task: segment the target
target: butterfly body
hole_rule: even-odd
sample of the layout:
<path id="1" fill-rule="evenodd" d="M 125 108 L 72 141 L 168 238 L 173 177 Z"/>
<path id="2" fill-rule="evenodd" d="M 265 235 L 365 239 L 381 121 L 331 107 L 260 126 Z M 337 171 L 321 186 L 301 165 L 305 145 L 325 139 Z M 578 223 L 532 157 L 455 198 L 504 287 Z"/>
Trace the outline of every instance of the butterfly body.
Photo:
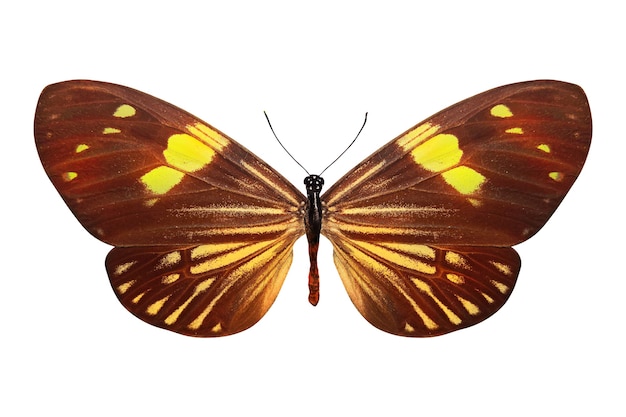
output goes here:
<path id="1" fill-rule="evenodd" d="M 83 226 L 97 238 L 114 246 L 105 264 L 115 293 L 128 310 L 148 323 L 183 334 L 206 337 L 233 334 L 250 327 L 262 317 L 274 301 L 291 264 L 293 244 L 305 233 L 309 244 L 309 300 L 314 306 L 319 300 L 318 248 L 322 234 L 332 242 L 336 267 L 353 303 L 370 323 L 387 332 L 408 336 L 434 336 L 476 324 L 496 312 L 510 295 L 520 270 L 520 258 L 512 247 L 534 235 L 554 212 L 581 170 L 591 141 L 591 116 L 584 92 L 576 85 L 555 81 L 536 81 L 502 86 L 458 103 L 399 135 L 321 194 L 323 180 L 317 175 L 305 179 L 306 195 L 244 147 L 215 128 L 176 107 L 139 91 L 112 84 L 79 80 L 50 85 L 41 94 L 35 118 L 35 138 L 40 158 L 48 176 Z"/>
<path id="2" fill-rule="evenodd" d="M 306 212 L 304 219 L 306 234 L 309 247 L 310 268 L 309 275 L 309 302 L 314 306 L 318 304 L 319 300 L 319 274 L 317 262 L 317 256 L 322 226 L 323 213 L 320 193 L 324 184 L 323 178 L 317 175 L 310 175 L 305 178 L 304 183 L 306 187 L 307 195 Z"/>

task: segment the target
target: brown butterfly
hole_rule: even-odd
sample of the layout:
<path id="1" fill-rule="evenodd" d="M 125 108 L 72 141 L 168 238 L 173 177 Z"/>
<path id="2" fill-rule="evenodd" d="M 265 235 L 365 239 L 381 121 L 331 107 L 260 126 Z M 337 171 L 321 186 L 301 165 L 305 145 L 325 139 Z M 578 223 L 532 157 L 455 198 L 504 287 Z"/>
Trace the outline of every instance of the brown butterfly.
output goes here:
<path id="1" fill-rule="evenodd" d="M 371 324 L 389 333 L 415 337 L 439 335 L 476 324 L 495 313 L 510 296 L 520 269 L 520 259 L 512 246 L 530 238 L 547 222 L 581 171 L 591 142 L 591 113 L 582 88 L 560 81 L 533 81 L 499 87 L 453 105 L 396 137 L 353 169 L 320 197 L 323 181 L 317 174 L 306 177 L 306 196 L 265 163 L 228 136 L 177 107 L 136 90 L 113 84 L 78 80 L 49 85 L 41 94 L 35 117 L 35 142 L 46 173 L 78 220 L 95 237 L 114 246 L 105 263 L 115 295 L 130 312 L 150 324 L 187 335 L 207 337 L 229 335 L 247 329 L 261 319 L 273 303 L 289 270 L 294 242 L 305 232 L 310 246 L 309 299 L 314 306 L 319 298 L 317 255 L 320 233 L 333 244 L 335 265 L 354 305 Z"/>

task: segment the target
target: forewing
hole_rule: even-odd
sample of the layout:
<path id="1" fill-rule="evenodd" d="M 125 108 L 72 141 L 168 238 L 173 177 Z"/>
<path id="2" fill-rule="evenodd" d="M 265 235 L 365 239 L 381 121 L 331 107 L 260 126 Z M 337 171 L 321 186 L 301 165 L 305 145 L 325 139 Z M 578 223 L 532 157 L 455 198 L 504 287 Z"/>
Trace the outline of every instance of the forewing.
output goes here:
<path id="1" fill-rule="evenodd" d="M 409 130 L 380 149 L 328 190 L 322 197 L 326 209 L 322 231 L 335 246 L 335 263 L 355 305 L 370 322 L 391 333 L 419 336 L 438 334 L 474 324 L 493 313 L 505 302 L 518 274 L 519 260 L 511 246 L 526 240 L 540 229 L 556 209 L 582 169 L 591 140 L 591 115 L 584 92 L 578 86 L 555 81 L 535 81 L 496 88 L 456 104 Z M 455 253 L 467 260 L 468 269 L 445 263 L 447 253 Z M 505 293 L 495 296 L 482 290 L 491 286 Z M 480 302 L 463 303 L 469 292 Z M 386 305 L 395 312 L 381 315 L 381 307 Z M 462 285 L 454 281 L 457 275 L 462 276 Z"/>
<path id="2" fill-rule="evenodd" d="M 174 106 L 144 93 L 122 86 L 90 81 L 71 81 L 48 86 L 41 94 L 35 119 L 35 139 L 40 158 L 47 174 L 69 207 L 86 229 L 100 240 L 115 246 L 186 244 L 231 240 L 251 239 L 260 234 L 275 233 L 290 229 L 299 235 L 303 233 L 300 211 L 304 203 L 304 196 L 285 179 L 249 151 L 216 129 Z"/>

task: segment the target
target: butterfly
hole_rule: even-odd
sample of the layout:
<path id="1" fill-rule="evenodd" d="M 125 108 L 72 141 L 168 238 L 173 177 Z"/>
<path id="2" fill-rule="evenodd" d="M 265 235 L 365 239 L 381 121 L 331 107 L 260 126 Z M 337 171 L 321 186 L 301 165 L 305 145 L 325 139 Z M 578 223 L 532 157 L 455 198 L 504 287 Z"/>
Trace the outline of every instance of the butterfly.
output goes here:
<path id="1" fill-rule="evenodd" d="M 131 88 L 102 82 L 78 80 L 48 85 L 39 97 L 33 129 L 38 153 L 47 175 L 78 220 L 94 237 L 113 246 L 105 261 L 113 291 L 127 310 L 147 323 L 182 334 L 201 337 L 223 336 L 243 331 L 258 322 L 274 302 L 292 262 L 292 249 L 297 238 L 306 234 L 309 245 L 309 301 L 315 306 L 319 297 L 317 254 L 321 234 L 333 244 L 335 265 L 352 302 L 367 321 L 379 329 L 397 335 L 420 337 L 440 335 L 476 324 L 495 313 L 509 298 L 520 270 L 520 259 L 513 246 L 533 236 L 552 215 L 581 171 L 590 146 L 592 127 L 589 105 L 581 87 L 560 81 L 531 81 L 502 86 L 457 103 L 404 132 L 355 167 L 321 195 L 324 180 L 316 174 L 305 178 L 306 196 L 266 163 L 219 130 L 171 104 Z"/>

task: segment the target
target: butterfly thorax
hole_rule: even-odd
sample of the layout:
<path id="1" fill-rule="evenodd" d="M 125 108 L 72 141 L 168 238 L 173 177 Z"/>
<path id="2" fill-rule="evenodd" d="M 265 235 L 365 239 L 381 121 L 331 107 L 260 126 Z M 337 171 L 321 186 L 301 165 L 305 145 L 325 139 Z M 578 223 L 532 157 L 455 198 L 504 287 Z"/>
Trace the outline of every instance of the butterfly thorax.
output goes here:
<path id="1" fill-rule="evenodd" d="M 307 192 L 306 212 L 304 217 L 305 229 L 309 246 L 310 267 L 309 278 L 309 302 L 313 305 L 317 305 L 319 298 L 319 274 L 317 264 L 317 255 L 319 244 L 322 221 L 322 207 L 320 197 L 320 193 L 324 184 L 323 178 L 317 175 L 310 175 L 305 178 L 304 182 Z"/>

